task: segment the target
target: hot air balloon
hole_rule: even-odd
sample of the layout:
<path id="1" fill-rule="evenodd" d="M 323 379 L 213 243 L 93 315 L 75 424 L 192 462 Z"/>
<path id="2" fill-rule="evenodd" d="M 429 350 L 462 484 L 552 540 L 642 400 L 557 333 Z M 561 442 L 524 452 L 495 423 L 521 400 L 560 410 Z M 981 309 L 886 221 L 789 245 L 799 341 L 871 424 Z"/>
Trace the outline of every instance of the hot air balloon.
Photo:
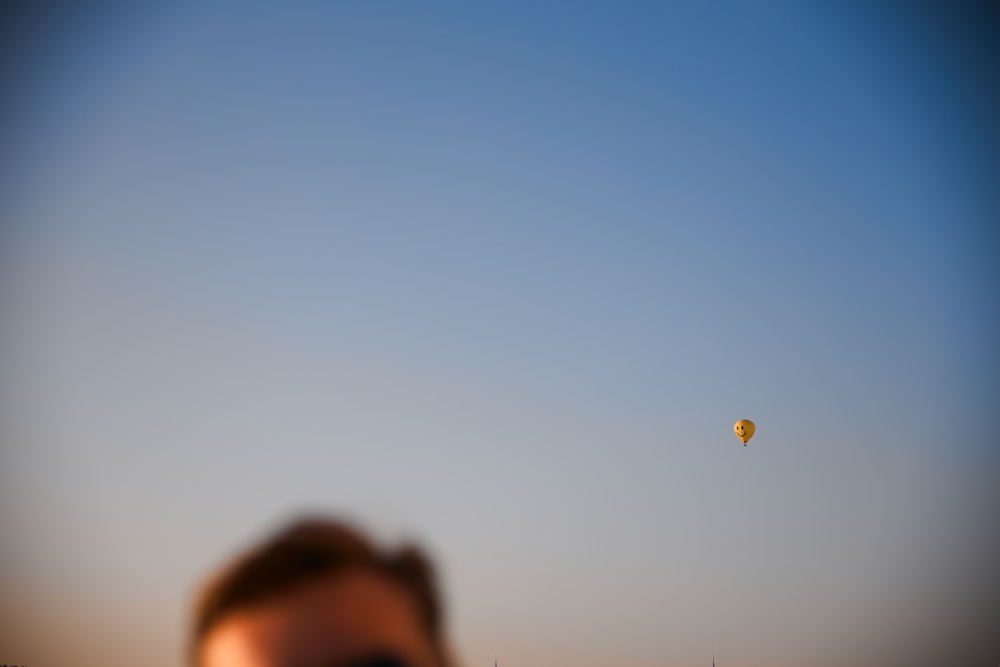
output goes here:
<path id="1" fill-rule="evenodd" d="M 755 426 L 753 422 L 747 419 L 741 419 L 735 423 L 734 430 L 737 436 L 743 443 L 745 447 L 746 445 L 753 435 L 755 431 Z"/>

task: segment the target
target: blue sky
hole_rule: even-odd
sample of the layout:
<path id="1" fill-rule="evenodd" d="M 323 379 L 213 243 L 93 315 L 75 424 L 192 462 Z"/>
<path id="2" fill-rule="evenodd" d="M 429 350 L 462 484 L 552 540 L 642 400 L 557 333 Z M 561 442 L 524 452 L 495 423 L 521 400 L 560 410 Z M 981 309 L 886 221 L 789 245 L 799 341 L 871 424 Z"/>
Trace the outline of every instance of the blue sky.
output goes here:
<path id="1" fill-rule="evenodd" d="M 361 3 L 92 9 L 11 14 L 2 76 L 0 228 L 1 592 L 19 611 L 0 611 L 0 645 L 26 663 L 179 664 L 189 594 L 208 568 L 294 512 L 310 508 L 345 514 L 389 540 L 411 535 L 427 544 L 443 564 L 457 652 L 469 666 L 492 659 L 515 665 L 706 665 L 713 645 L 720 665 L 825 663 L 831 665 L 997 663 L 998 538 L 991 512 L 998 503 L 996 262 L 1000 141 L 995 11 L 857 3 L 840 7 L 773 3 L 429 5 Z M 747 449 L 731 433 L 737 418 L 755 419 L 759 430 Z"/>

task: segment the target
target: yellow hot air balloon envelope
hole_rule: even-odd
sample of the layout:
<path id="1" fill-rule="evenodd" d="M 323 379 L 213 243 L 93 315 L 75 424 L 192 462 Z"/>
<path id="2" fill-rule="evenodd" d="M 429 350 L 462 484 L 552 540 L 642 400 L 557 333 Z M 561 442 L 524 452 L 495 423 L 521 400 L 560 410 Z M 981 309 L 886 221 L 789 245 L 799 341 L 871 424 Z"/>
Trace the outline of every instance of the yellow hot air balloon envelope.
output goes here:
<path id="1" fill-rule="evenodd" d="M 755 432 L 755 426 L 752 421 L 745 419 L 741 419 L 735 423 L 734 430 L 736 434 L 745 446 Z"/>

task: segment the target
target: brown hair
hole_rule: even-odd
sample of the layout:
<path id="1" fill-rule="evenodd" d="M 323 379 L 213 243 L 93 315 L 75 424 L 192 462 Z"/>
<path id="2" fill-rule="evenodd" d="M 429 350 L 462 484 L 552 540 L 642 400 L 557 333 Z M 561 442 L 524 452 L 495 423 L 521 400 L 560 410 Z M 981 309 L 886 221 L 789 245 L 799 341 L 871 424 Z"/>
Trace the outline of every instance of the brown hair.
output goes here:
<path id="1" fill-rule="evenodd" d="M 442 664 L 448 664 L 443 644 L 442 611 L 433 567 L 427 557 L 413 545 L 405 545 L 394 551 L 380 551 L 360 532 L 337 521 L 315 517 L 296 520 L 261 545 L 238 558 L 205 586 L 197 600 L 190 650 L 191 664 L 197 664 L 197 649 L 211 628 L 225 616 L 237 610 L 271 599 L 309 582 L 335 574 L 357 569 L 369 569 L 385 576 L 402 586 L 416 602 L 419 617 Z"/>

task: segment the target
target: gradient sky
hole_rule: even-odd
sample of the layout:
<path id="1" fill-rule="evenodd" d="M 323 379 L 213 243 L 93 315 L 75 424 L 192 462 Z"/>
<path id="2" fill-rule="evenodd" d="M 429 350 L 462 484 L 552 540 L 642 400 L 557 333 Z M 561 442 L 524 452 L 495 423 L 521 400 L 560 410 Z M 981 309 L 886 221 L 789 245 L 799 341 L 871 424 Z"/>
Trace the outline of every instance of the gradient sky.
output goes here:
<path id="1" fill-rule="evenodd" d="M 31 665 L 180 666 L 188 605 L 197 582 L 212 567 L 300 510 L 323 510 L 350 517 L 389 542 L 412 537 L 427 545 L 442 566 L 456 649 L 464 664 L 527 667 L 697 665 L 739 666 L 996 665 L 1000 660 L 1000 435 L 1000 308 L 1000 85 L 997 11 L 900 3 L 788 3 L 200 3 L 175 7 L 5 10 L 0 92 L 0 661 Z M 731 432 L 737 418 L 755 419 L 758 433 L 745 449 Z"/>

